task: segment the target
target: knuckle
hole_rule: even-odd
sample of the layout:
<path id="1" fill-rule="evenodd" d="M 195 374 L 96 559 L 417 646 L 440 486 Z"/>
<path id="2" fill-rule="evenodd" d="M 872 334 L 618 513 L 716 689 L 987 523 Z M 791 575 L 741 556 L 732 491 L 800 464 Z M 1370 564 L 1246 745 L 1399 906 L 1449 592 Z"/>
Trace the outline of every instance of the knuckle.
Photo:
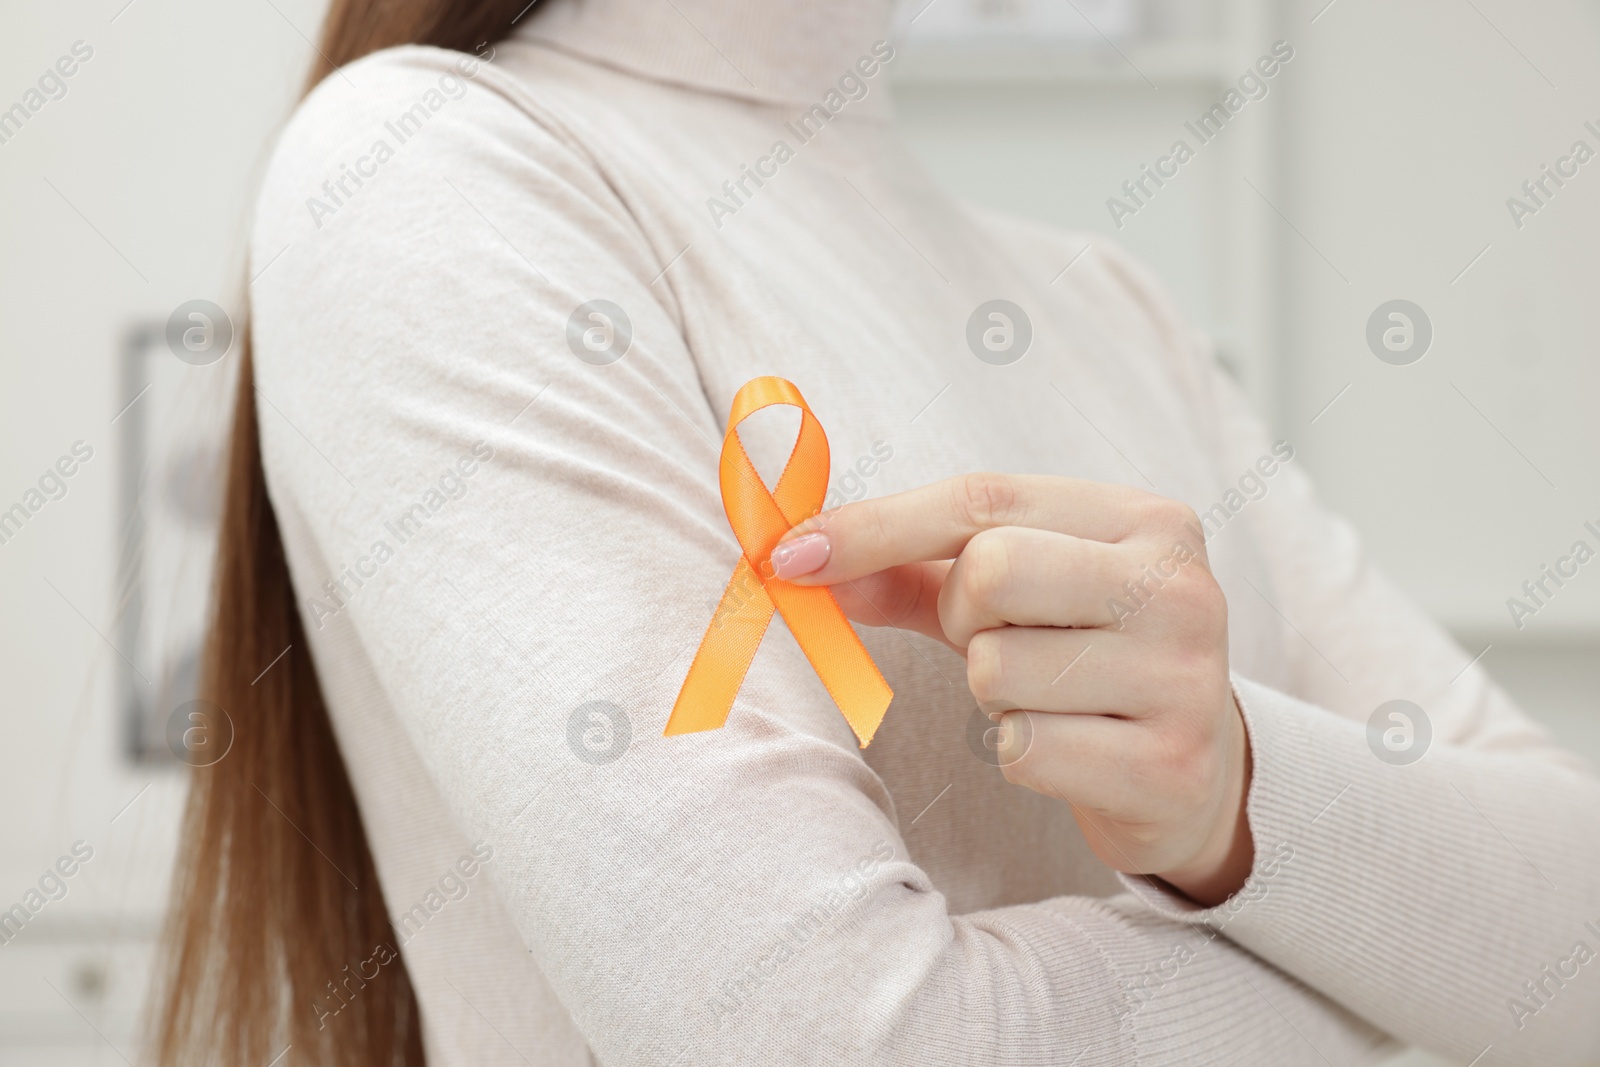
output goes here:
<path id="1" fill-rule="evenodd" d="M 1220 643 L 1225 646 L 1228 623 L 1228 603 L 1222 587 L 1205 567 L 1196 563 L 1178 564 L 1174 561 L 1164 567 L 1146 567 L 1140 576 L 1135 577 L 1128 607 L 1121 611 L 1111 610 L 1117 630 L 1151 621 L 1157 626 L 1153 633 L 1179 643 L 1171 651 L 1191 650 L 1209 655 Z"/>
<path id="2" fill-rule="evenodd" d="M 1002 474 L 983 472 L 962 476 L 956 483 L 956 506 L 961 517 L 974 527 L 985 528 L 1006 524 L 1007 518 L 1014 513 L 1017 496 L 1016 485 Z"/>
<path id="3" fill-rule="evenodd" d="M 1001 715 L 1000 720 L 1003 731 L 999 767 L 1008 782 L 1053 795 L 1053 781 L 1041 770 L 1044 761 L 1029 757 L 1033 755 L 1032 743 L 1033 729 L 1029 721 L 1030 712 L 1015 710 Z"/>
<path id="4" fill-rule="evenodd" d="M 1140 526 L 1163 534 L 1176 532 L 1198 524 L 1198 518 L 1193 508 L 1183 502 L 1153 493 L 1139 491 L 1133 506 Z"/>
<path id="5" fill-rule="evenodd" d="M 1228 616 L 1226 596 L 1220 585 L 1210 573 L 1202 569 L 1193 568 L 1173 582 L 1173 605 L 1184 621 L 1184 631 L 1199 634 L 1226 632 Z"/>
<path id="6" fill-rule="evenodd" d="M 1130 489 L 1129 507 L 1138 517 L 1142 525 L 1152 524 L 1160 519 L 1171 500 L 1156 493 L 1137 489 Z"/>
<path id="7" fill-rule="evenodd" d="M 1010 586 L 1012 572 L 1011 557 L 1006 537 L 997 529 L 989 529 L 981 532 L 971 539 L 961 554 L 962 566 L 962 591 L 974 604 L 990 607 L 1000 602 Z"/>
<path id="8" fill-rule="evenodd" d="M 893 544 L 899 535 L 890 521 L 886 509 L 874 506 L 854 509 L 849 515 L 852 520 L 863 524 L 865 528 L 854 532 L 867 543 L 876 545 Z"/>
<path id="9" fill-rule="evenodd" d="M 1200 524 L 1198 515 L 1194 508 L 1186 503 L 1179 501 L 1171 501 L 1172 507 L 1171 518 L 1174 526 L 1181 528 L 1198 528 Z"/>
<path id="10" fill-rule="evenodd" d="M 967 647 L 967 673 L 969 690 L 980 704 L 1001 700 L 1004 692 L 1004 668 L 1002 652 L 1003 641 L 1000 632 L 987 630 L 973 635 Z"/>

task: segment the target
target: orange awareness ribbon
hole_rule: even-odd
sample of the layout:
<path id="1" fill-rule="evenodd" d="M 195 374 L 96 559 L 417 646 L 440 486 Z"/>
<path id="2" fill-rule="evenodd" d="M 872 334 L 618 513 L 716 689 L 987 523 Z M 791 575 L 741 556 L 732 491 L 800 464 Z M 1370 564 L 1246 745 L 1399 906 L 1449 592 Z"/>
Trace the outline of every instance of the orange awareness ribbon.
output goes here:
<path id="1" fill-rule="evenodd" d="M 864 747 L 870 743 L 894 695 L 827 587 L 794 585 L 773 576 L 769 556 L 787 530 L 818 513 L 825 498 L 830 466 L 827 436 L 796 387 L 785 379 L 769 376 L 748 381 L 735 395 L 721 453 L 720 484 L 725 513 L 743 551 L 679 693 L 665 730 L 665 736 L 717 729 L 725 723 L 775 609 L 781 613 L 791 633 Z M 774 490 L 769 492 L 738 439 L 737 425 L 757 411 L 776 404 L 797 407 L 802 417 L 798 438 Z"/>

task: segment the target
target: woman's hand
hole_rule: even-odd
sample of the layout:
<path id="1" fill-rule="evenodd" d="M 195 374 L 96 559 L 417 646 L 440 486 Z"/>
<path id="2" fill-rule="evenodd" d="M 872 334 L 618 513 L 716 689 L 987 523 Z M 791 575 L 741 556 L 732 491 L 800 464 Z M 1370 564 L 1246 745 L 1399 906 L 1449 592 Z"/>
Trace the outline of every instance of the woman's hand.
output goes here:
<path id="1" fill-rule="evenodd" d="M 1180 503 L 1124 487 L 1056 477 L 978 474 L 955 478 L 889 497 L 844 505 L 795 527 L 771 556 L 777 576 L 798 584 L 830 586 L 848 616 L 864 624 L 910 627 L 966 654 L 968 685 L 982 707 L 1001 723 L 999 759 L 1006 779 L 1068 802 L 1096 855 L 1118 871 L 1156 875 L 1203 904 L 1217 904 L 1242 886 L 1254 859 L 1245 807 L 1251 764 L 1246 732 L 1229 683 L 1226 598 L 1208 568 L 1201 527 L 1193 511 Z"/>

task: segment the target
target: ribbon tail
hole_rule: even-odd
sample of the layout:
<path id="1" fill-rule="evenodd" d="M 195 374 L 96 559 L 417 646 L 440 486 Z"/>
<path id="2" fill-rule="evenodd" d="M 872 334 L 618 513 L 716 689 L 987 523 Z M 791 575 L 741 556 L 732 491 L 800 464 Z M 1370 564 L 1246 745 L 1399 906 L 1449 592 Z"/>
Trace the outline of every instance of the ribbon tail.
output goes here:
<path id="1" fill-rule="evenodd" d="M 862 749 L 868 746 L 885 716 L 894 694 L 831 593 L 825 587 L 801 587 L 775 580 L 768 587 L 771 597 L 802 650 L 858 738 Z"/>
<path id="2" fill-rule="evenodd" d="M 684 681 L 664 731 L 665 736 L 717 729 L 724 725 L 774 612 L 774 603 L 746 558 L 741 557 L 728 583 Z"/>

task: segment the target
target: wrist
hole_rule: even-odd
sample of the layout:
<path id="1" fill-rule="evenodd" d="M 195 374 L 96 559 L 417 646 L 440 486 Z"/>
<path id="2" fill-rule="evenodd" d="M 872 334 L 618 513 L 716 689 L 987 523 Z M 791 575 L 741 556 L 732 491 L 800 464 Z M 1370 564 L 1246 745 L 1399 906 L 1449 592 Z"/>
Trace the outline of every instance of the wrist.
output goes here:
<path id="1" fill-rule="evenodd" d="M 1227 790 L 1205 841 L 1192 860 L 1171 871 L 1160 873 L 1160 878 L 1197 903 L 1209 906 L 1220 904 L 1242 888 L 1254 865 L 1254 843 L 1248 817 L 1247 806 L 1253 763 L 1248 734 L 1230 687 L 1228 694 L 1229 716 L 1227 751 Z"/>

